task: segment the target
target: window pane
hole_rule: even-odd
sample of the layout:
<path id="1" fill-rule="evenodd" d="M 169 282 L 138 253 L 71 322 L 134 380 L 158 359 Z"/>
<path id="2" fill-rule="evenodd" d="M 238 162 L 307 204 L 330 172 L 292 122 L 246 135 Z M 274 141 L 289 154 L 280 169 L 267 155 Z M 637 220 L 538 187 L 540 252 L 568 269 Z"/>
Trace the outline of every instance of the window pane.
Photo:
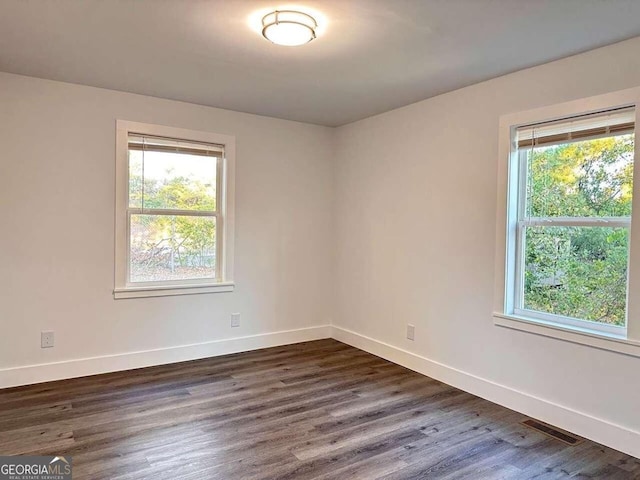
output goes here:
<path id="1" fill-rule="evenodd" d="M 216 278 L 215 238 L 216 217 L 145 215 L 132 214 L 130 225 L 130 282 L 140 282 Z"/>
<path id="2" fill-rule="evenodd" d="M 628 253 L 628 230 L 624 228 L 594 227 L 546 227 L 537 226 L 525 228 L 524 308 L 531 310 L 621 326 L 625 326 Z"/>
<path id="3" fill-rule="evenodd" d="M 524 150 L 527 156 L 527 186 L 526 215 L 532 217 L 566 216 L 587 217 L 600 217 L 631 216 L 634 139 L 634 134 L 622 135 Z"/>
<path id="4" fill-rule="evenodd" d="M 193 210 L 199 211 L 216 210 L 216 175 L 217 157 L 168 152 L 129 150 L 129 208 L 151 208 Z"/>

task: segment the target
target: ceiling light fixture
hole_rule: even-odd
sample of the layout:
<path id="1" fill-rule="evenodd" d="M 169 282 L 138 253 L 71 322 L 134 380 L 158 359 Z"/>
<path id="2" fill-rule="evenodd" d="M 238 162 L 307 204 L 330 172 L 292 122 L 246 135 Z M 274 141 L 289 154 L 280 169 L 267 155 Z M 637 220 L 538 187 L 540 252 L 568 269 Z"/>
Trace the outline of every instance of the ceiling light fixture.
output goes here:
<path id="1" fill-rule="evenodd" d="M 317 21 L 311 16 L 302 12 L 291 10 L 276 10 L 264 16 L 262 20 L 263 27 L 262 32 L 263 36 L 270 41 L 275 44 L 287 46 L 297 46 L 305 44 L 316 38 Z"/>

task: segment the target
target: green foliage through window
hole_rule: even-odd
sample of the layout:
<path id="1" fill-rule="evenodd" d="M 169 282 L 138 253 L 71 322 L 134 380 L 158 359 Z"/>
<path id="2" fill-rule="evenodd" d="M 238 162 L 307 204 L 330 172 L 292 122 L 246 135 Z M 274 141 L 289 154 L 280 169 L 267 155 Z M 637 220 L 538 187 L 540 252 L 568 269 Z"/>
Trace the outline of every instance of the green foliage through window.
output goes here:
<path id="1" fill-rule="evenodd" d="M 524 309 L 623 326 L 626 320 L 627 275 L 629 242 L 628 228 L 600 226 L 524 226 Z M 525 209 L 527 218 L 580 217 L 586 218 L 615 217 L 626 220 L 631 214 L 634 139 L 633 135 L 623 135 L 527 150 L 527 188 Z"/>

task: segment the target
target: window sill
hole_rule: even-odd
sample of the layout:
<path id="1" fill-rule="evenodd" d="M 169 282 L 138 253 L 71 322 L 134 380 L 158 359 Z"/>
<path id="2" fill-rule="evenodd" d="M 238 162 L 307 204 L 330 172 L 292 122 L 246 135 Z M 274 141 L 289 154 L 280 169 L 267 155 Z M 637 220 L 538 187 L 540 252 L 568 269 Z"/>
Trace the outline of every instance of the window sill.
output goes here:
<path id="1" fill-rule="evenodd" d="M 640 342 L 632 340 L 622 336 L 565 325 L 558 324 L 541 320 L 535 320 L 520 316 L 500 313 L 493 313 L 494 325 L 522 331 L 601 349 L 615 352 L 636 357 L 640 357 Z"/>
<path id="2" fill-rule="evenodd" d="M 114 289 L 113 294 L 115 299 L 122 299 L 180 295 L 215 293 L 230 292 L 234 291 L 235 286 L 235 282 L 224 282 L 224 283 L 193 285 L 177 285 L 155 286 L 127 287 L 123 287 Z"/>

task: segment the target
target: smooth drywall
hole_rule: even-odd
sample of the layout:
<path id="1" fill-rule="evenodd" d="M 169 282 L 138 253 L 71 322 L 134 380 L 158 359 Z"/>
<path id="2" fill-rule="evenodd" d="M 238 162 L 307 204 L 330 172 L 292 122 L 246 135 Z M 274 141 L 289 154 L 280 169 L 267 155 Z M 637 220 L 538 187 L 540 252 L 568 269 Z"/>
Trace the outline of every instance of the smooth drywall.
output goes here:
<path id="1" fill-rule="evenodd" d="M 640 38 L 635 39 L 495 79 L 338 128 L 336 142 L 335 201 L 338 238 L 336 257 L 336 292 L 337 304 L 334 325 L 412 353 L 467 374 L 625 428 L 640 432 L 640 359 L 495 326 L 492 317 L 494 293 L 494 257 L 496 250 L 496 206 L 499 115 L 520 111 L 640 85 Z M 415 342 L 405 339 L 406 324 L 415 324 Z"/>
<path id="2" fill-rule="evenodd" d="M 332 264 L 332 129 L 136 95 L 0 73 L 0 327 L 0 371 L 10 368 L 154 350 L 147 362 L 162 363 L 164 349 L 240 337 L 303 329 L 330 323 Z M 235 261 L 235 292 L 121 300 L 114 300 L 114 216 L 115 134 L 116 118 L 236 136 Z M 40 349 L 40 331 L 55 330 L 55 348 Z M 114 369 L 139 366 L 135 354 L 130 361 L 113 360 Z M 241 312 L 241 327 L 230 328 L 230 313 Z M 20 381 L 20 370 L 12 372 L 13 384 Z M 109 370 L 110 360 L 99 361 L 102 370 Z M 25 382 L 48 377 L 28 374 Z M 69 375 L 92 370 L 69 368 Z M 166 361 L 181 359 L 168 352 Z M 54 376 L 64 376 L 64 363 Z M 276 338 L 305 338 L 288 334 Z"/>

